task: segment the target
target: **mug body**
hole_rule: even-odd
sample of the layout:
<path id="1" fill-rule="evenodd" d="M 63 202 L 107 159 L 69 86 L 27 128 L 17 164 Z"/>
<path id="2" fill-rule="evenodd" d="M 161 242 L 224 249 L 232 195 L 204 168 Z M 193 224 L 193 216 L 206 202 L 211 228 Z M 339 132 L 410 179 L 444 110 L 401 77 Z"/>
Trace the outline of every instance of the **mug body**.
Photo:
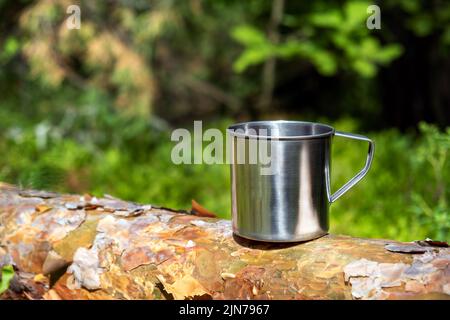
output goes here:
<path id="1" fill-rule="evenodd" d="M 310 240 L 327 234 L 328 229 L 329 192 L 326 188 L 330 165 L 331 141 L 335 130 L 329 126 L 315 123 L 294 121 L 257 121 L 233 125 L 228 128 L 228 133 L 231 137 L 231 187 L 233 230 L 235 234 L 253 240 L 276 242 L 290 242 Z M 257 161 L 250 161 L 250 156 L 261 152 L 260 144 L 257 143 L 259 149 L 252 148 L 255 142 L 266 141 L 270 163 L 261 161 L 262 157 L 257 157 Z"/>

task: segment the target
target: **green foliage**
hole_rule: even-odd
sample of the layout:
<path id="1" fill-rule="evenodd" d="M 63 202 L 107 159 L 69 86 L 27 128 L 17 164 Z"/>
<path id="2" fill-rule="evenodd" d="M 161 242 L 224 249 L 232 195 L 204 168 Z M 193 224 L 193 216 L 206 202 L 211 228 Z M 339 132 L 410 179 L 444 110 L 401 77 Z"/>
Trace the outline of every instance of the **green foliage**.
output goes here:
<path id="1" fill-rule="evenodd" d="M 448 240 L 450 235 L 448 213 L 450 209 L 446 200 L 450 196 L 448 188 L 445 188 L 449 178 L 450 171 L 445 159 L 449 149 L 448 141 L 450 137 L 449 132 L 441 132 L 434 126 L 422 124 L 421 129 L 422 135 L 418 140 L 408 135 L 402 135 L 393 129 L 378 134 L 368 135 L 374 138 L 377 147 L 375 157 L 371 170 L 364 180 L 351 191 L 332 205 L 331 212 L 332 230 L 353 235 L 372 237 L 372 236 L 407 240 L 422 239 L 427 237 Z M 333 184 L 335 189 L 341 185 L 359 169 L 354 163 L 364 164 L 364 148 L 358 150 L 355 144 L 346 146 L 345 142 L 335 138 L 333 154 L 333 168 L 335 172 L 333 176 Z M 335 124 L 339 128 L 346 128 L 345 124 Z M 431 165 L 431 160 L 436 165 Z"/>
<path id="2" fill-rule="evenodd" d="M 242 72 L 249 66 L 262 63 L 271 56 L 275 54 L 276 47 L 274 46 L 268 41 L 263 33 L 257 29 L 250 26 L 244 25 L 235 28 L 232 32 L 232 35 L 234 39 L 247 47 L 247 48 L 237 59 L 234 64 L 234 69 L 238 72 Z"/>
<path id="3" fill-rule="evenodd" d="M 170 141 L 170 130 L 153 128 L 138 118 L 125 118 L 98 104 L 98 111 L 87 107 L 72 115 L 71 122 L 65 117 L 46 122 L 47 130 L 36 130 L 41 124 L 27 123 L 10 110 L 9 117 L 0 117 L 0 125 L 6 129 L 0 133 L 0 181 L 7 181 L 27 187 L 42 188 L 66 192 L 89 192 L 101 196 L 106 193 L 130 200 L 177 208 L 190 209 L 190 200 L 194 199 L 222 217 L 230 218 L 229 165 L 174 165 L 170 158 L 172 147 L 176 144 Z M 400 240 L 411 240 L 429 238 L 449 240 L 449 191 L 450 171 L 448 165 L 450 129 L 443 133 L 432 125 L 422 124 L 419 138 L 412 134 L 400 134 L 396 129 L 367 134 L 376 142 L 376 153 L 372 168 L 367 176 L 355 187 L 331 206 L 331 232 L 363 237 L 390 238 Z M 332 190 L 336 190 L 361 169 L 364 163 L 367 150 L 367 144 L 337 137 L 333 141 L 332 170 Z M 333 124 L 337 129 L 350 132 L 359 132 L 358 123 L 350 119 L 344 119 Z M 225 119 L 209 125 L 223 129 L 235 120 Z M 318 121 L 330 123 L 327 118 Z"/>
<path id="4" fill-rule="evenodd" d="M 0 63 L 5 63 L 15 55 L 16 55 L 20 48 L 20 45 L 18 39 L 14 37 L 8 37 L 5 42 L 4 42 L 2 51 L 0 53 Z"/>
<path id="5" fill-rule="evenodd" d="M 3 265 L 0 271 L 0 295 L 6 291 L 9 287 L 10 282 L 14 276 L 14 270 L 12 265 Z"/>
<path id="6" fill-rule="evenodd" d="M 400 8 L 408 14 L 406 25 L 409 29 L 413 31 L 417 36 L 422 37 L 430 36 L 432 34 L 444 34 L 444 35 L 450 31 L 450 4 L 445 1 L 431 1 L 409 0 L 387 0 L 386 5 L 387 9 Z M 445 45 L 450 45 L 445 41 L 445 37 L 441 37 L 442 41 Z"/>
<path id="7" fill-rule="evenodd" d="M 310 10 L 300 17 L 289 15 L 285 18 L 284 24 L 293 28 L 283 41 L 275 44 L 265 37 L 264 33 L 256 28 L 248 25 L 238 26 L 234 28 L 231 34 L 233 38 L 243 46 L 244 50 L 234 64 L 235 71 L 242 72 L 250 66 L 259 64 L 271 57 L 276 57 L 287 59 L 298 57 L 310 62 L 323 75 L 328 76 L 336 74 L 339 65 L 365 77 L 372 77 L 376 75 L 378 66 L 387 64 L 399 56 L 403 50 L 399 44 L 391 44 L 381 45 L 379 40 L 366 28 L 367 10 L 370 2 L 348 0 L 341 8 L 328 8 L 324 10 L 319 6 L 312 5 Z"/>
<path id="8" fill-rule="evenodd" d="M 450 180 L 450 165 L 448 161 L 448 154 L 450 150 L 450 128 L 445 132 L 439 132 L 436 127 L 423 123 L 420 126 L 421 131 L 424 135 L 424 141 L 417 149 L 417 156 L 412 159 L 412 165 L 417 173 L 422 172 L 427 168 L 430 173 L 427 177 L 429 182 L 425 190 L 415 189 L 412 193 L 412 203 L 409 209 L 414 212 L 420 224 L 435 227 L 436 238 L 446 238 L 450 232 L 450 220 L 448 199 L 450 199 L 450 190 L 448 183 Z"/>

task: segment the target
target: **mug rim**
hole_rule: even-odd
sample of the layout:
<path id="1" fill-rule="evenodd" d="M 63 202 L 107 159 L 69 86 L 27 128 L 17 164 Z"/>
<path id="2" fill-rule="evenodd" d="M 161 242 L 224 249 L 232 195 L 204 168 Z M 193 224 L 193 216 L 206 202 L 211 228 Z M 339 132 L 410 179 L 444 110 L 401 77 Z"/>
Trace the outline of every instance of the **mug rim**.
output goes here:
<path id="1" fill-rule="evenodd" d="M 265 121 L 252 121 L 236 123 L 228 127 L 227 131 L 233 136 L 241 138 L 263 139 L 272 140 L 295 140 L 312 139 L 328 137 L 334 135 L 335 130 L 332 126 L 316 122 L 301 121 L 289 120 L 269 120 Z M 322 133 L 317 134 L 295 135 L 259 135 L 236 132 L 235 130 L 240 129 L 245 129 L 245 125 L 263 125 L 265 124 L 305 124 L 315 126 L 319 126 L 327 129 L 329 131 Z"/>

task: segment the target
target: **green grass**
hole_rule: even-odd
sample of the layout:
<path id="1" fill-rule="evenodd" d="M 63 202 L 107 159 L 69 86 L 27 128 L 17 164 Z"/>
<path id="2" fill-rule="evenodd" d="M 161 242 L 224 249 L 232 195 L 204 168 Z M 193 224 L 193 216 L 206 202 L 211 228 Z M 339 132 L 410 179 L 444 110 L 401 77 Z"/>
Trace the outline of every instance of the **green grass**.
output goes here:
<path id="1" fill-rule="evenodd" d="M 76 121 L 83 123 L 63 129 L 61 122 L 54 124 L 47 123 L 47 134 L 39 137 L 37 125 L 18 120 L 1 123 L 7 128 L 0 133 L 0 180 L 28 187 L 66 192 L 90 192 L 97 195 L 111 194 L 125 199 L 177 208 L 190 208 L 190 201 L 194 199 L 210 210 L 225 218 L 230 218 L 229 165 L 174 165 L 169 157 L 174 143 L 170 141 L 170 132 L 153 129 L 137 120 L 101 120 L 89 122 L 85 117 Z M 450 219 L 448 202 L 450 190 L 448 186 L 450 175 L 448 156 L 450 132 L 439 132 L 435 127 L 423 124 L 420 137 L 391 130 L 381 132 L 365 133 L 376 142 L 375 158 L 369 174 L 356 186 L 331 206 L 331 232 L 363 237 L 389 238 L 400 240 L 411 240 L 429 238 L 449 240 Z M 332 190 L 336 190 L 363 167 L 367 151 L 367 144 L 336 137 L 333 144 L 332 167 Z M 339 131 L 359 132 L 356 122 L 346 119 L 333 124 Z M 224 128 L 233 120 L 224 120 L 209 125 Z M 110 132 L 110 139 L 105 139 L 104 132 Z"/>

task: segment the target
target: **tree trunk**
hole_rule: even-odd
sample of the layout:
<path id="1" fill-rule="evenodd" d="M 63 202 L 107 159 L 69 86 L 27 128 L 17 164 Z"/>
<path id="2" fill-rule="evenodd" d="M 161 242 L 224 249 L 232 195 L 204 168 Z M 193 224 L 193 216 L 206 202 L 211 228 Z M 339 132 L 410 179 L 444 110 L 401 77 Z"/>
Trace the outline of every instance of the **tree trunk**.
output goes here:
<path id="1" fill-rule="evenodd" d="M 257 107 L 258 107 L 258 112 L 262 113 L 267 111 L 271 107 L 273 96 L 273 92 L 275 84 L 276 70 L 276 58 L 273 56 L 268 58 L 265 62 L 263 66 L 262 79 L 262 88 Z M 283 17 L 284 7 L 284 0 L 273 0 L 272 5 L 271 16 L 268 28 L 267 35 L 268 38 L 273 45 L 277 45 L 280 41 L 280 37 L 278 29 Z"/>
<path id="2" fill-rule="evenodd" d="M 8 290 L 0 297 L 6 299 L 209 299 L 348 299 L 450 298 L 450 249 L 441 243 L 402 243 L 386 240 L 359 239 L 346 236 L 329 235 L 309 242 L 289 244 L 258 243 L 236 237 L 232 234 L 230 221 L 197 216 L 193 214 L 123 201 L 109 196 L 98 199 L 89 195 L 61 195 L 42 191 L 24 190 L 0 182 L 0 265 L 14 264 L 16 272 Z"/>

